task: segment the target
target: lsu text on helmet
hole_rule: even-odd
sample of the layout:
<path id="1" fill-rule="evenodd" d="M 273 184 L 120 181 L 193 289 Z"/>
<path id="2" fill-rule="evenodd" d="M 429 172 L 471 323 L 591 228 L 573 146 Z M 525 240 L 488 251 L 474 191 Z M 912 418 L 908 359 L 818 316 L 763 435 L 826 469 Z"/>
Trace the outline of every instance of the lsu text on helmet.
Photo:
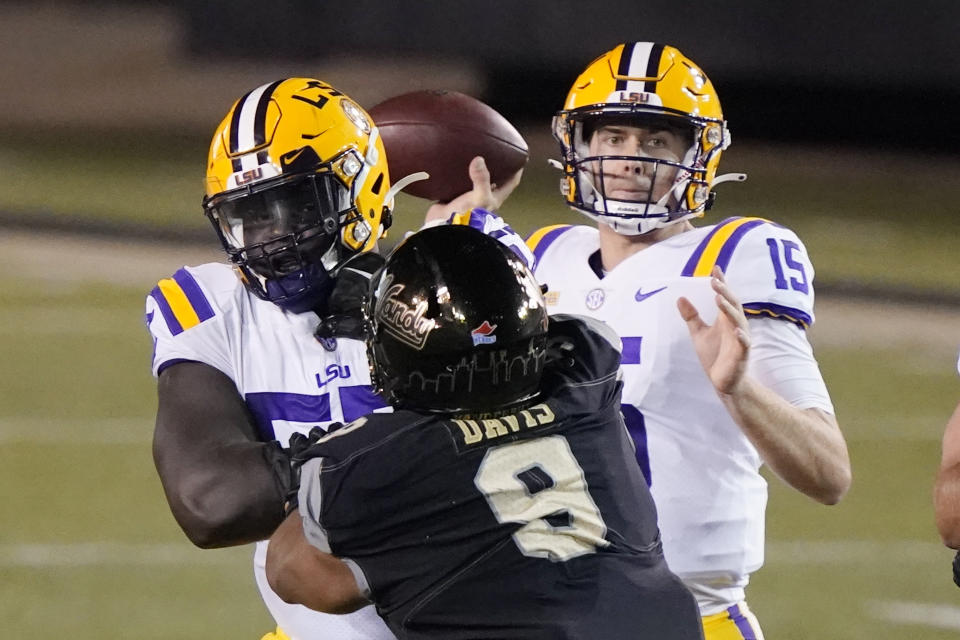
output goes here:
<path id="1" fill-rule="evenodd" d="M 589 64 L 570 89 L 563 109 L 553 119 L 553 134 L 561 146 L 563 176 L 560 189 L 568 205 L 626 235 L 638 235 L 695 216 L 701 216 L 712 198 L 711 188 L 724 179 L 745 179 L 743 175 L 716 177 L 721 153 L 731 142 L 716 91 L 704 72 L 673 46 L 644 42 L 619 44 Z M 667 131 L 678 144 L 678 152 L 648 153 L 642 149 L 612 153 L 600 151 L 591 138 L 604 127 L 628 129 L 634 126 L 647 132 Z M 639 176 L 637 185 L 615 192 L 609 184 L 619 172 Z"/>
<path id="2" fill-rule="evenodd" d="M 541 290 L 525 263 L 501 243 L 471 227 L 446 225 L 425 229 L 406 238 L 390 255 L 372 283 L 365 310 L 368 326 L 368 352 L 373 383 L 390 404 L 422 411 L 476 415 L 497 414 L 515 409 L 537 396 L 546 353 L 547 311 Z"/>
<path id="3" fill-rule="evenodd" d="M 206 175 L 204 209 L 247 287 L 256 295 L 294 313 L 323 307 L 332 285 L 331 276 L 349 256 L 372 249 L 389 224 L 393 202 L 385 152 L 377 130 L 368 114 L 348 97 L 325 82 L 307 78 L 288 78 L 260 86 L 237 100 L 217 129 L 210 145 Z"/>

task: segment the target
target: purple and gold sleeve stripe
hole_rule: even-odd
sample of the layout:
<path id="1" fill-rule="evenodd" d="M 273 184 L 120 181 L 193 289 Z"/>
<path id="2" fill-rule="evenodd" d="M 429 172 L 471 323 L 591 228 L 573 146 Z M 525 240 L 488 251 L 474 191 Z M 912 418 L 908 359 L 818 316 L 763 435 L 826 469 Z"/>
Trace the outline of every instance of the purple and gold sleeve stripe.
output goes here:
<path id="1" fill-rule="evenodd" d="M 571 225 L 559 224 L 542 228 L 534 232 L 527 238 L 526 243 L 534 255 L 534 266 L 539 263 L 542 256 L 553 242 L 563 233 L 572 227 Z"/>
<path id="2" fill-rule="evenodd" d="M 180 269 L 170 278 L 161 280 L 150 294 L 156 301 L 171 334 L 176 335 L 213 317 L 215 313 L 195 279 L 184 269 Z"/>
<path id="3" fill-rule="evenodd" d="M 483 209 L 472 209 L 468 211 L 453 214 L 449 221 L 450 224 L 455 225 L 469 226 L 481 231 L 484 230 L 485 215 L 491 215 Z"/>
<path id="4" fill-rule="evenodd" d="M 812 317 L 807 313 L 801 310 L 768 302 L 754 302 L 752 303 L 744 303 L 742 306 L 745 313 L 748 317 L 754 317 L 763 316 L 787 320 L 796 324 L 803 329 L 807 329 L 812 325 L 813 321 Z"/>
<path id="5" fill-rule="evenodd" d="M 533 255 L 524 243 L 524 239 L 509 226 L 504 219 L 495 213 L 481 208 L 474 208 L 467 212 L 453 214 L 448 221 L 451 225 L 469 226 L 495 239 L 508 248 L 530 268 L 534 259 Z"/>
<path id="6" fill-rule="evenodd" d="M 756 227 L 770 222 L 762 218 L 738 217 L 728 219 L 718 224 L 704 239 L 693 253 L 682 271 L 682 275 L 688 277 L 704 277 L 710 275 L 714 266 L 719 266 L 724 273 L 738 244 L 747 232 Z"/>

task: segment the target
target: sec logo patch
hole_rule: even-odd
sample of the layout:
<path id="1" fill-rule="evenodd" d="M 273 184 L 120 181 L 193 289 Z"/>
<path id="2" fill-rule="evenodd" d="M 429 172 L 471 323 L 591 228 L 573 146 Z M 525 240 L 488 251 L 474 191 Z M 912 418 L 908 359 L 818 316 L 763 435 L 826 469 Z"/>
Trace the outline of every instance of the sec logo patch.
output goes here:
<path id="1" fill-rule="evenodd" d="M 605 294 L 603 289 L 598 288 L 590 291 L 586 296 L 585 303 L 588 309 L 595 310 L 602 306 L 605 300 Z"/>

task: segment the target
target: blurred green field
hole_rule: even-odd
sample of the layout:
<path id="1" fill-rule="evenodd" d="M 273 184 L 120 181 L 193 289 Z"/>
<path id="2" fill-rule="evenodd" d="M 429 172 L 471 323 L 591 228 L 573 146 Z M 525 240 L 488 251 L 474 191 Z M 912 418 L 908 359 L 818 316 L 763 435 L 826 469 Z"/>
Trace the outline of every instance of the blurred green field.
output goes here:
<path id="1" fill-rule="evenodd" d="M 922 157 L 906 153 L 762 146 L 738 141 L 724 154 L 721 171 L 747 172 L 747 183 L 720 185 L 717 206 L 708 219 L 739 215 L 767 217 L 796 230 L 805 242 L 817 268 L 821 284 L 851 282 L 869 286 L 913 288 L 960 297 L 960 260 L 955 260 L 955 239 L 960 233 L 960 218 L 948 189 L 960 171 L 960 159 L 953 157 Z M 114 134 L 39 132 L 5 132 L 0 149 L 0 167 L 7 179 L 0 181 L 0 211 L 45 218 L 75 214 L 85 219 L 149 225 L 207 234 L 209 225 L 199 212 L 207 140 L 205 136 L 125 137 Z M 518 231 L 525 233 L 546 224 L 584 220 L 564 207 L 557 190 L 558 172 L 547 167 L 546 158 L 557 156 L 554 145 L 541 128 L 524 129 L 532 151 L 523 181 L 501 211 Z M 400 195 L 396 217 L 399 230 L 417 227 L 426 202 Z"/>
<path id="2" fill-rule="evenodd" d="M 156 392 L 149 371 L 150 342 L 142 322 L 142 287 L 126 288 L 93 283 L 55 285 L 46 279 L 0 280 L 0 353 L 4 353 L 4 366 L 0 367 L 0 483 L 4 515 L 0 538 L 0 618 L 25 637 L 42 638 L 256 638 L 269 627 L 269 618 L 258 600 L 247 549 L 203 551 L 192 548 L 169 515 L 149 451 Z"/>
<path id="3" fill-rule="evenodd" d="M 0 621 L 28 638 L 256 639 L 272 626 L 254 587 L 249 549 L 194 550 L 169 516 L 149 450 L 156 393 L 148 369 L 150 342 L 142 323 L 142 298 L 155 282 L 109 284 L 105 273 L 66 279 L 23 272 L 15 261 L 0 255 L 0 421 L 0 477 L 4 525 L 0 530 Z M 958 398 L 954 350 L 906 328 L 896 341 L 818 340 L 820 325 L 812 335 L 850 447 L 855 481 L 848 497 L 836 507 L 817 506 L 771 477 L 767 565 L 755 575 L 747 595 L 769 639 L 898 640 L 905 635 L 933 640 L 955 638 L 960 627 L 957 592 L 950 580 L 950 552 L 940 546 L 934 529 L 930 494 L 942 428 Z M 765 215 L 797 229 L 807 242 L 822 280 L 847 279 L 960 293 L 960 265 L 952 251 L 957 224 L 939 193 L 956 165 L 883 156 L 844 160 L 829 153 L 808 152 L 793 159 L 791 179 L 782 164 L 785 156 L 756 148 L 728 154 L 725 168 L 751 172 L 748 184 L 723 186 L 716 215 Z M 174 140 L 158 154 L 146 144 L 92 139 L 76 142 L 53 157 L 25 138 L 0 147 L 0 165 L 13 179 L 0 183 L 0 209 L 138 221 L 157 226 L 176 224 L 208 233 L 198 210 L 203 144 Z M 553 220 L 579 220 L 558 207 L 552 175 L 531 165 L 524 183 L 502 212 L 524 231 Z M 400 203 L 401 218 L 411 226 L 424 205 L 409 197 Z M 70 270 L 69 255 L 51 268 Z M 891 317 L 914 311 L 890 306 Z"/>

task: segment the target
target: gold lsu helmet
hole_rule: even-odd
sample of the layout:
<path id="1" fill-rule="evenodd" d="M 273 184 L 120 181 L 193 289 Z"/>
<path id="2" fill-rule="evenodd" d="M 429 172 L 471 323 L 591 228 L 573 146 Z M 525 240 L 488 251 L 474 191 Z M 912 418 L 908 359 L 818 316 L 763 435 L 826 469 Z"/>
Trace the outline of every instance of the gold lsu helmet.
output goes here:
<path id="1" fill-rule="evenodd" d="M 701 216 L 712 200 L 711 188 L 724 180 L 745 180 L 743 173 L 716 177 L 721 152 L 730 145 L 730 136 L 715 89 L 703 71 L 674 47 L 655 43 L 636 42 L 619 45 L 592 61 L 570 89 L 563 108 L 553 119 L 553 135 L 561 146 L 563 175 L 561 191 L 569 206 L 628 235 L 640 234 L 692 217 Z M 691 143 L 685 155 L 676 162 L 652 157 L 590 155 L 591 133 L 607 122 L 647 128 L 669 127 Z M 606 198 L 602 167 L 612 160 L 648 163 L 645 170 L 675 172 L 672 187 L 660 199 L 654 199 L 652 183 L 646 197 L 635 200 Z"/>
<path id="2" fill-rule="evenodd" d="M 322 306 L 332 287 L 331 275 L 352 255 L 372 249 L 390 224 L 393 198 L 384 147 L 372 119 L 356 102 L 323 81 L 307 78 L 288 78 L 260 86 L 237 100 L 215 132 L 209 150 L 203 207 L 246 286 L 256 295 L 295 313 Z"/>

